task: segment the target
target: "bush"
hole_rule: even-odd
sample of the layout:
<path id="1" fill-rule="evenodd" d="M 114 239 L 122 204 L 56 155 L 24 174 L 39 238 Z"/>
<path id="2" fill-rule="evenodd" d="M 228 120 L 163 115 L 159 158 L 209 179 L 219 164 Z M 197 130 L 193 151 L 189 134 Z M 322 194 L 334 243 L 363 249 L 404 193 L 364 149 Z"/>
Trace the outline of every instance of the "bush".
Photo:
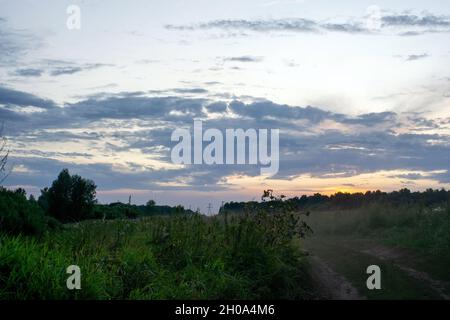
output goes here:
<path id="1" fill-rule="evenodd" d="M 44 212 L 35 201 L 28 201 L 24 189 L 18 189 L 15 191 L 10 191 L 0 187 L 0 229 L 3 233 L 12 234 L 42 235 L 47 228 L 56 228 L 60 225 L 55 220 L 49 217 L 45 216 Z"/>
<path id="2" fill-rule="evenodd" d="M 138 208 L 136 206 L 118 202 L 116 203 L 112 203 L 108 205 L 96 204 L 93 211 L 92 218 L 109 220 L 116 219 L 121 219 L 125 218 L 134 219 L 142 215 Z"/>

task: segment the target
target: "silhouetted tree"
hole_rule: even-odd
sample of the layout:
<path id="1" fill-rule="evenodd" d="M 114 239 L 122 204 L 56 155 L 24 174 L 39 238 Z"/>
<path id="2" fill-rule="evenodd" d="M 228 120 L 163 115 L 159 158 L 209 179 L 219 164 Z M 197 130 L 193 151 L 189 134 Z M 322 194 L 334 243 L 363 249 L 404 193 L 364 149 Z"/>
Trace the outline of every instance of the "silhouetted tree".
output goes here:
<path id="1" fill-rule="evenodd" d="M 41 195 L 39 199 L 39 203 L 48 213 L 50 215 L 63 222 L 69 222 L 78 221 L 89 218 L 92 216 L 94 204 L 96 203 L 96 186 L 93 181 L 85 179 L 77 175 L 71 176 L 67 168 L 62 170 L 57 179 L 53 182 L 51 187 L 41 190 Z"/>
<path id="2" fill-rule="evenodd" d="M 0 129 L 0 184 L 7 178 L 6 169 L 7 160 L 9 155 L 9 151 L 7 148 L 7 142 L 6 138 L 3 136 L 2 137 L 3 125 Z"/>

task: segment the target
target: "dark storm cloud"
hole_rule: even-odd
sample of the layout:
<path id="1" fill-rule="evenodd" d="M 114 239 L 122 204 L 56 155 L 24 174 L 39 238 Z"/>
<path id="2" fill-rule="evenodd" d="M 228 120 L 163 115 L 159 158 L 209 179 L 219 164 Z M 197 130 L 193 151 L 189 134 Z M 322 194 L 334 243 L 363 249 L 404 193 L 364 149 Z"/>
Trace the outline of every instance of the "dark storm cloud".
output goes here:
<path id="1" fill-rule="evenodd" d="M 21 113 L 4 107 L 0 109 L 0 115 L 15 134 L 9 136 L 20 150 L 16 154 L 16 162 L 30 168 L 31 172 L 14 173 L 9 179 L 10 184 L 34 184 L 38 186 L 48 185 L 47 180 L 54 177 L 62 167 L 68 167 L 95 180 L 101 188 L 145 188 L 207 190 L 227 187 L 219 183 L 225 177 L 234 174 L 256 176 L 260 174 L 259 166 L 191 166 L 175 169 L 157 169 L 129 161 L 127 170 L 118 172 L 111 163 L 74 164 L 60 160 L 83 156 L 91 160 L 97 154 L 109 155 L 136 150 L 170 164 L 170 150 L 174 143 L 170 141 L 171 134 L 175 128 L 192 128 L 194 118 L 206 119 L 208 114 L 221 115 L 204 121 L 204 129 L 215 128 L 222 130 L 229 128 L 280 129 L 280 169 L 277 177 L 287 179 L 303 174 L 310 174 L 316 177 L 325 177 L 330 173 L 336 172 L 348 177 L 362 173 L 376 172 L 381 170 L 444 171 L 450 169 L 450 140 L 448 135 L 430 134 L 397 134 L 394 129 L 403 127 L 401 117 L 393 112 L 375 113 L 351 116 L 329 112 L 313 107 L 295 107 L 267 101 L 244 103 L 238 100 L 230 101 L 216 101 L 175 96 L 153 97 L 140 92 L 100 95 L 59 107 L 53 103 L 30 94 L 9 89 L 1 88 L 3 104 L 28 105 L 40 107 L 48 105 L 54 106 L 51 110 L 31 114 Z M 69 141 L 90 147 L 81 147 L 72 154 L 68 153 L 39 151 L 30 145 L 44 143 L 59 143 Z M 418 115 L 409 115 L 407 123 L 435 129 L 437 121 L 422 118 Z M 188 181 L 186 186 L 159 186 L 158 183 L 169 183 L 180 181 Z M 327 129 L 326 122 L 337 123 L 347 130 Z M 433 176 L 437 181 L 446 182 L 449 176 L 443 174 Z M 18 156 L 23 153 L 28 154 L 29 158 Z M 429 141 L 441 141 L 436 145 Z M 404 179 L 413 179 L 405 175 Z"/>

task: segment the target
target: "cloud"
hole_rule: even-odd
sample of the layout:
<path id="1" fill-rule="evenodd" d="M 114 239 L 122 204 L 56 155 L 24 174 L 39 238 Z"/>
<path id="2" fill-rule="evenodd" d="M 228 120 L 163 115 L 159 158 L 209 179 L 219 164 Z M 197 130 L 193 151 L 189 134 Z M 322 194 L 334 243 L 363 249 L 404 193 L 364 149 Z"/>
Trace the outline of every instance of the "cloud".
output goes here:
<path id="1" fill-rule="evenodd" d="M 7 105 L 18 106 L 23 107 L 32 106 L 45 109 L 52 109 L 56 107 L 56 105 L 52 100 L 44 99 L 32 94 L 0 86 L 0 104 Z"/>
<path id="2" fill-rule="evenodd" d="M 74 117 L 80 119 L 100 120 L 105 119 L 138 119 L 147 118 L 171 120 L 185 120 L 203 116 L 202 106 L 205 100 L 201 99 L 186 99 L 175 97 L 151 97 L 132 95 L 134 96 L 115 96 L 102 99 L 90 99 L 81 101 L 73 104 L 69 104 L 65 114 L 69 114 Z"/>
<path id="3" fill-rule="evenodd" d="M 17 122 L 22 121 L 27 119 L 23 116 L 13 111 L 3 108 L 0 107 L 0 118 L 2 122 L 6 121 L 11 122 Z"/>
<path id="4" fill-rule="evenodd" d="M 222 82 L 214 81 L 208 81 L 203 83 L 205 84 L 203 85 L 210 86 L 214 86 L 223 84 Z M 450 77 L 448 80 L 450 81 Z"/>
<path id="5" fill-rule="evenodd" d="M 214 113 L 225 113 L 227 109 L 227 103 L 223 102 L 216 102 L 212 103 L 207 106 L 206 107 L 209 112 Z"/>
<path id="6" fill-rule="evenodd" d="M 79 72 L 88 71 L 108 66 L 110 66 L 109 64 L 95 63 L 76 64 L 72 62 L 58 61 L 53 61 L 55 62 L 47 61 L 50 65 L 49 72 L 51 76 L 71 75 Z"/>
<path id="7" fill-rule="evenodd" d="M 392 176 L 395 178 L 398 178 L 410 180 L 419 180 L 424 178 L 426 177 L 422 174 L 418 173 L 411 173 L 407 174 L 404 174 Z"/>
<path id="8" fill-rule="evenodd" d="M 437 15 L 426 13 L 419 15 L 408 13 L 404 13 L 400 14 L 396 13 L 390 13 L 381 17 L 382 28 L 397 30 L 399 36 L 417 36 L 436 33 L 450 33 L 450 16 L 444 15 Z"/>
<path id="9" fill-rule="evenodd" d="M 58 67 L 54 69 L 50 72 L 51 77 L 52 76 L 57 76 L 77 73 L 82 71 L 84 70 L 80 67 Z"/>
<path id="10" fill-rule="evenodd" d="M 450 27 L 450 16 L 441 15 L 439 16 L 431 14 L 425 14 L 420 16 L 412 14 L 391 14 L 381 17 L 384 26 L 390 26 L 413 27 Z"/>
<path id="11" fill-rule="evenodd" d="M 298 67 L 301 65 L 298 63 L 293 59 L 286 59 L 285 58 L 284 63 L 287 67 L 296 68 L 294 67 Z"/>
<path id="12" fill-rule="evenodd" d="M 228 57 L 224 58 L 224 61 L 237 62 L 244 62 L 242 63 L 251 62 L 260 62 L 264 59 L 262 57 L 248 56 L 239 56 L 235 57 Z"/>
<path id="13" fill-rule="evenodd" d="M 25 55 L 29 51 L 40 46 L 42 41 L 36 36 L 30 33 L 25 30 L 17 30 L 9 27 L 5 18 L 0 17 L 0 65 L 15 65 L 19 59 Z"/>
<path id="14" fill-rule="evenodd" d="M 358 33 L 368 33 L 368 29 L 362 24 L 356 23 L 325 23 L 327 24 L 322 24 L 320 27 L 327 31 L 338 32 L 355 34 Z"/>
<path id="15" fill-rule="evenodd" d="M 442 183 L 450 183 L 450 170 L 447 171 L 442 173 L 440 173 L 432 174 L 430 178 L 435 179 Z"/>
<path id="16" fill-rule="evenodd" d="M 172 92 L 183 94 L 201 94 L 208 93 L 208 90 L 201 88 L 177 88 L 172 90 L 174 91 Z"/>
<path id="17" fill-rule="evenodd" d="M 24 77 L 40 77 L 43 73 L 44 71 L 40 69 L 28 68 L 24 69 L 19 69 L 15 70 L 14 75 Z"/>
<path id="18" fill-rule="evenodd" d="M 229 31 L 241 31 L 264 32 L 284 32 L 307 33 L 322 33 L 329 32 L 350 33 L 354 34 L 359 33 L 369 33 L 370 31 L 365 26 L 364 21 L 358 22 L 351 21 L 341 22 L 323 22 L 302 18 L 287 18 L 283 19 L 270 19 L 248 20 L 243 19 L 237 20 L 217 20 L 195 24 L 181 25 L 165 25 L 165 28 L 171 30 L 187 31 L 204 30 L 211 30 L 215 29 Z"/>
<path id="19" fill-rule="evenodd" d="M 269 7 L 278 5 L 282 5 L 297 4 L 302 3 L 306 0 L 275 0 L 271 1 L 267 1 L 260 5 L 264 7 Z"/>
<path id="20" fill-rule="evenodd" d="M 359 124 L 367 126 L 374 126 L 378 124 L 385 124 L 387 123 L 392 124 L 396 122 L 397 120 L 397 114 L 393 112 L 383 112 L 379 113 L 372 113 L 360 115 L 356 117 L 352 118 L 346 118 L 342 120 L 342 122 L 352 124 Z"/>
<path id="21" fill-rule="evenodd" d="M 428 53 L 422 53 L 424 54 L 420 54 L 404 55 L 396 55 L 393 57 L 401 59 L 408 62 L 420 60 L 425 59 L 431 57 Z"/>
<path id="22" fill-rule="evenodd" d="M 188 190 L 221 190 L 230 187 L 223 180 L 230 176 L 246 175 L 255 177 L 260 175 L 259 166 L 196 166 L 174 167 L 170 160 L 170 150 L 174 143 L 169 140 L 174 128 L 192 128 L 193 118 L 204 119 L 204 128 L 280 129 L 280 168 L 277 179 L 290 179 L 305 174 L 325 180 L 330 173 L 338 173 L 343 177 L 351 177 L 360 174 L 394 170 L 418 172 L 445 172 L 450 169 L 450 136 L 445 134 L 430 134 L 414 133 L 408 128 L 414 123 L 432 128 L 439 124 L 434 120 L 422 118 L 418 115 L 408 118 L 408 123 L 403 122 L 406 117 L 392 112 L 372 113 L 353 116 L 329 112 L 316 107 L 301 107 L 278 104 L 267 100 L 245 103 L 239 100 L 228 101 L 180 96 L 150 96 L 144 92 L 125 92 L 118 94 L 98 95 L 62 106 L 30 94 L 2 87 L 0 91 L 0 104 L 41 107 L 52 106 L 43 111 L 30 114 L 0 106 L 0 117 L 6 121 L 15 162 L 33 170 L 11 175 L 8 182 L 15 185 L 32 184 L 41 187 L 48 184 L 60 168 L 67 167 L 95 180 L 101 189 L 118 188 Z M 426 178 L 444 182 L 448 180 L 448 175 L 438 174 Z M 401 179 L 411 179 L 416 176 L 402 176 Z M 63 152 L 59 146 L 64 146 Z"/>
<path id="23" fill-rule="evenodd" d="M 318 32 L 318 23 L 312 20 L 300 18 L 289 19 L 247 20 L 243 19 L 237 20 L 217 20 L 195 24 L 185 25 L 166 25 L 165 27 L 170 30 L 185 30 L 189 31 L 196 30 L 221 29 L 226 30 L 243 30 L 259 32 L 276 31 L 310 32 Z"/>
<path id="24" fill-rule="evenodd" d="M 69 61 L 61 60 L 46 59 L 36 64 L 36 66 L 31 68 L 19 68 L 14 71 L 13 75 L 23 77 L 39 77 L 45 74 L 55 77 L 65 75 L 71 75 L 76 73 L 98 69 L 99 68 L 111 66 L 110 64 L 96 63 L 77 63 Z"/>
<path id="25" fill-rule="evenodd" d="M 379 20 L 380 24 L 379 28 L 375 28 L 369 27 L 369 18 L 373 20 L 373 17 L 354 17 L 339 21 L 330 21 L 333 19 L 320 20 L 308 19 L 300 17 L 292 18 L 270 19 L 258 19 L 254 20 L 242 19 L 225 19 L 180 25 L 166 24 L 165 28 L 169 30 L 187 31 L 204 30 L 222 30 L 240 36 L 236 31 L 245 32 L 257 32 L 261 33 L 274 32 L 321 33 L 334 32 L 352 34 L 370 34 L 391 33 L 403 36 L 415 36 L 430 33 L 450 32 L 450 16 L 441 15 L 439 16 L 427 13 L 422 15 L 390 13 L 384 13 L 380 12 Z"/>
<path id="26" fill-rule="evenodd" d="M 406 57 L 406 61 L 414 61 L 424 59 L 430 57 L 430 55 L 425 53 L 424 54 L 416 55 L 410 55 Z"/>

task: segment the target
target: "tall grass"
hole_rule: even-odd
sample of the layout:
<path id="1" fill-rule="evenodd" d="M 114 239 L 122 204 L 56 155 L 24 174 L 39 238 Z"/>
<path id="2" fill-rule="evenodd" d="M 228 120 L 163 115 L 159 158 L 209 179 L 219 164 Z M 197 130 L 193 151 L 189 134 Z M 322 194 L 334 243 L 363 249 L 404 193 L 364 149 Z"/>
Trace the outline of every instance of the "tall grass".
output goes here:
<path id="1" fill-rule="evenodd" d="M 274 215 L 230 217 L 206 217 L 198 215 L 189 216 L 153 217 L 135 220 L 89 221 L 69 225 L 62 231 L 52 231 L 39 240 L 22 236 L 0 235 L 0 299 L 222 299 L 260 299 L 279 298 L 296 299 L 307 298 L 310 290 L 305 260 L 301 255 L 291 230 L 279 231 L 279 238 L 274 239 L 274 233 L 269 230 L 276 224 Z M 82 273 L 82 289 L 71 291 L 66 288 L 66 268 L 70 265 L 79 265 Z"/>

